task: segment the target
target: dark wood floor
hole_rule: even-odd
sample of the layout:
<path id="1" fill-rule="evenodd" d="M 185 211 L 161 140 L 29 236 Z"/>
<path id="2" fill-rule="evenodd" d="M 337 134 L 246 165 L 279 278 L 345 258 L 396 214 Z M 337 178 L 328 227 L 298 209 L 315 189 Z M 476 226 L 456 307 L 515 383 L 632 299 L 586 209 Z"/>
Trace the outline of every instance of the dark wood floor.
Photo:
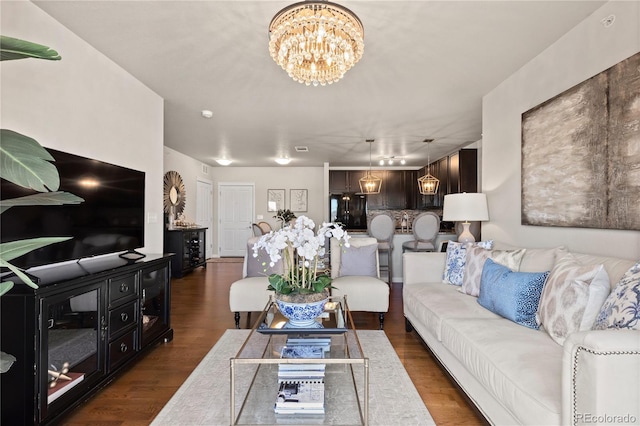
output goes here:
<path id="1" fill-rule="evenodd" d="M 148 425 L 185 380 L 205 355 L 227 329 L 234 328 L 233 314 L 229 311 L 228 296 L 230 284 L 241 276 L 242 264 L 235 262 L 217 262 L 208 264 L 206 269 L 200 268 L 183 278 L 172 280 L 172 324 L 175 333 L 173 341 L 156 347 L 107 387 L 63 420 L 64 425 Z M 484 420 L 472 409 L 434 360 L 415 332 L 409 333 L 404 332 L 404 319 L 402 311 L 402 285 L 396 284 L 392 287 L 390 309 L 385 320 L 385 331 L 430 412 L 438 425 L 476 425 L 485 424 Z M 377 315 L 369 313 L 354 313 L 354 320 L 358 329 L 377 329 Z M 244 314 L 241 326 L 246 327 Z"/>

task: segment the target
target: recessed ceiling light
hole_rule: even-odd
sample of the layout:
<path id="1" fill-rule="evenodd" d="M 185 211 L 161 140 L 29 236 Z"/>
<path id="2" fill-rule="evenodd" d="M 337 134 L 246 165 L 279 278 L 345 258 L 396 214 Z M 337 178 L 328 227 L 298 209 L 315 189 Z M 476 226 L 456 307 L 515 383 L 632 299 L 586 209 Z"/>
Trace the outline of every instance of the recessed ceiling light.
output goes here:
<path id="1" fill-rule="evenodd" d="M 216 159 L 216 161 L 219 165 L 226 166 L 230 165 L 232 162 L 232 160 L 226 159 L 222 158 L 224 159 Z"/>
<path id="2" fill-rule="evenodd" d="M 379 165 L 382 165 L 380 166 L 384 165 L 384 159 L 380 159 L 382 160 L 379 160 Z"/>
<path id="3" fill-rule="evenodd" d="M 310 149 L 306 146 L 295 146 L 294 148 L 296 152 L 308 152 L 309 150 Z"/>
<path id="4" fill-rule="evenodd" d="M 213 117 L 213 112 L 209 110 L 202 110 L 201 113 L 202 117 L 208 119 Z"/>
<path id="5" fill-rule="evenodd" d="M 286 165 L 290 163 L 291 161 L 291 159 L 287 157 L 279 157 L 281 158 L 276 158 L 275 160 L 278 164 L 282 165 Z"/>

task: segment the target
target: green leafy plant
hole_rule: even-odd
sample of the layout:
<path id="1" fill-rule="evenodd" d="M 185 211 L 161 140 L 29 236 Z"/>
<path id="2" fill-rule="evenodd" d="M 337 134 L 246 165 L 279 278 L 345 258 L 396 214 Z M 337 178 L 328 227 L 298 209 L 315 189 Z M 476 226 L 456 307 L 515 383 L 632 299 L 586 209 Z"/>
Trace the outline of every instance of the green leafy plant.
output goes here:
<path id="1" fill-rule="evenodd" d="M 0 61 L 33 58 L 51 60 L 60 60 L 61 56 L 54 50 L 49 47 L 15 38 L 0 35 Z"/>
<path id="2" fill-rule="evenodd" d="M 85 200 L 68 192 L 58 191 L 60 182 L 58 171 L 52 163 L 56 160 L 34 139 L 9 129 L 0 129 L 0 177 L 16 185 L 34 190 L 39 193 L 12 199 L 0 200 L 0 214 L 11 208 L 17 206 L 79 204 Z M 73 237 L 44 237 L 0 243 L 0 266 L 9 269 L 26 284 L 33 288 L 38 288 L 37 284 L 21 269 L 11 264 L 11 260 L 48 245 L 68 240 Z M 0 35 L 0 61 L 30 58 L 53 60 L 61 60 L 60 54 L 48 47 L 26 41 Z M 15 283 L 10 280 L 0 282 L 0 296 L 12 289 Z"/>
<path id="3" fill-rule="evenodd" d="M 274 217 L 275 218 L 279 221 L 281 221 L 283 226 L 290 222 L 291 220 L 296 218 L 296 215 L 289 209 L 279 209 Z"/>

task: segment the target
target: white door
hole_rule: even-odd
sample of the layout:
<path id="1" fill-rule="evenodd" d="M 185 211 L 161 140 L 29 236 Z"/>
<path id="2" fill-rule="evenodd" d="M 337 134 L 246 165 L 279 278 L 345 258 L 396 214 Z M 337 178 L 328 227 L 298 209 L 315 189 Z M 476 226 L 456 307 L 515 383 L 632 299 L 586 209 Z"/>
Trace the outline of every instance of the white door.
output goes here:
<path id="1" fill-rule="evenodd" d="M 213 253 L 213 243 L 212 238 L 213 232 L 213 197 L 212 182 L 197 180 L 197 203 L 196 222 L 197 224 L 207 228 L 205 238 L 206 242 L 205 253 L 205 257 L 208 259 L 212 257 Z"/>
<path id="2" fill-rule="evenodd" d="M 253 221 L 254 213 L 254 184 L 238 183 L 219 183 L 219 200 L 218 207 L 219 227 L 218 231 L 219 245 L 219 256 L 244 256 L 246 251 L 246 245 L 247 241 L 252 235 L 251 225 Z"/>

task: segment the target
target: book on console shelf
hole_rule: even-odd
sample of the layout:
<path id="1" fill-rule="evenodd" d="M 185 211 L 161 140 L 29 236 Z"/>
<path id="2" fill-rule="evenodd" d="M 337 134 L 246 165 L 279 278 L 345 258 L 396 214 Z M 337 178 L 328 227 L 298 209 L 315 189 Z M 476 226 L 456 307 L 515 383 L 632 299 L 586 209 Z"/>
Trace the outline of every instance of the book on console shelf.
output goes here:
<path id="1" fill-rule="evenodd" d="M 84 379 L 85 373 L 68 372 L 63 375 L 70 378 L 72 380 L 66 380 L 62 378 L 58 379 L 55 386 L 48 389 L 47 403 L 50 404 L 64 394 L 80 383 Z"/>

